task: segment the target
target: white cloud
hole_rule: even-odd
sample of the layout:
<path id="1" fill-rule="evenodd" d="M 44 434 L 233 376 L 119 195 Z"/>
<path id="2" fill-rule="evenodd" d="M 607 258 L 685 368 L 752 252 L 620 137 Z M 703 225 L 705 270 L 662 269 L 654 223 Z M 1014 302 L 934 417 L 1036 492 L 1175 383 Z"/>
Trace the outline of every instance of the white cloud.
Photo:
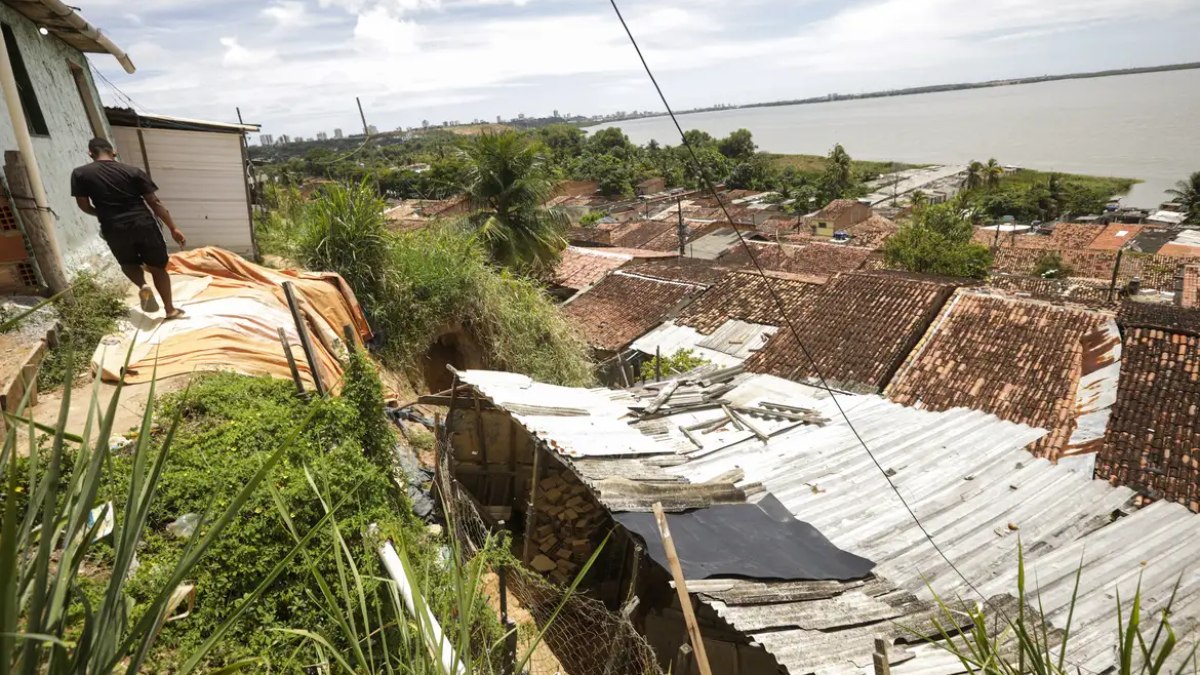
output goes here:
<path id="1" fill-rule="evenodd" d="M 246 47 L 240 44 L 236 37 L 222 37 L 219 41 L 225 50 L 221 63 L 228 68 L 241 69 L 258 68 L 276 62 L 278 55 L 274 49 L 258 49 Z"/>
<path id="2" fill-rule="evenodd" d="M 396 18 L 387 10 L 380 7 L 365 12 L 359 15 L 353 34 L 355 48 L 361 53 L 376 56 L 414 53 L 416 51 L 419 28 L 415 22 Z"/>
<path id="3" fill-rule="evenodd" d="M 311 25 L 314 19 L 307 10 L 305 3 L 300 0 L 277 0 L 261 11 L 261 15 L 275 23 L 278 27 L 286 29 L 293 29 Z"/>

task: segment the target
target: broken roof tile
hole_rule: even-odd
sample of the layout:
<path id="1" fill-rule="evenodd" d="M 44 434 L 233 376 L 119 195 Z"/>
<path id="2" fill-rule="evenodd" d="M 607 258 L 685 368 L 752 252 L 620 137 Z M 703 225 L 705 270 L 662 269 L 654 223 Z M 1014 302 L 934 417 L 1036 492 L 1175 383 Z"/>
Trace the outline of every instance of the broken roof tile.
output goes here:
<path id="1" fill-rule="evenodd" d="M 792 316 L 801 310 L 806 299 L 825 282 L 823 278 L 776 274 L 766 277 L 755 272 L 739 271 L 727 275 L 720 281 L 682 311 L 677 318 L 677 323 L 691 327 L 707 336 L 729 320 L 738 320 L 763 325 L 780 326 L 783 322 L 774 296 L 778 296 L 786 315 Z"/>
<path id="2" fill-rule="evenodd" d="M 1132 302 L 1123 305 L 1118 321 L 1124 332 L 1123 353 L 1117 397 L 1096 466 L 1096 477 L 1135 489 L 1147 499 L 1180 502 L 1193 511 L 1200 511 L 1200 388 L 1200 310 Z"/>
<path id="3" fill-rule="evenodd" d="M 1083 366 L 1083 336 L 1105 330 L 1110 318 L 1103 314 L 1040 302 L 994 296 L 963 288 L 948 302 L 919 346 L 914 350 L 887 389 L 888 397 L 900 403 L 937 411 L 961 406 L 994 414 L 1002 419 L 1045 429 L 1051 432 L 1029 450 L 1054 460 L 1066 450 L 1075 425 L 1076 394 Z"/>
<path id="4" fill-rule="evenodd" d="M 697 295 L 704 290 L 705 286 L 660 280 L 629 273 L 618 271 L 610 274 L 590 289 L 564 304 L 562 308 L 592 348 L 609 351 L 618 351 L 671 315 L 681 303 Z"/>
<path id="5" fill-rule="evenodd" d="M 804 341 L 804 346 L 816 362 L 816 367 L 809 361 L 790 330 L 779 330 L 763 350 L 747 361 L 747 370 L 810 383 L 823 374 L 830 386 L 857 392 L 873 393 L 882 389 L 919 339 L 960 280 L 953 280 L 881 271 L 848 273 L 834 278 L 810 297 L 803 310 L 795 315 L 792 324 Z"/>

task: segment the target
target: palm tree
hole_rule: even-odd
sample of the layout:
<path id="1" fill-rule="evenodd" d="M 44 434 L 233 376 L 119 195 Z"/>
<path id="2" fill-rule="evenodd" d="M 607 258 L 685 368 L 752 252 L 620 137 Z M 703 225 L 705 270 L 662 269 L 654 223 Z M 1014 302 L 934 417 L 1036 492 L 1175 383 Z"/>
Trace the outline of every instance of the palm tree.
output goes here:
<path id="1" fill-rule="evenodd" d="M 541 146 L 513 131 L 480 134 L 461 151 L 468 166 L 466 197 L 473 211 L 468 220 L 488 247 L 494 260 L 499 264 L 518 269 L 543 269 L 554 264 L 566 244 L 563 235 L 568 223 L 566 216 L 561 211 L 543 206 L 553 195 L 555 184 L 552 178 Z"/>
<path id="2" fill-rule="evenodd" d="M 1166 193 L 1182 204 L 1184 212 L 1188 214 L 1187 222 L 1200 224 L 1200 170 L 1191 174 L 1188 179 L 1178 181 L 1175 188 L 1166 189 Z"/>
<path id="3" fill-rule="evenodd" d="M 982 172 L 985 185 L 990 189 L 997 187 L 1004 174 L 1004 169 L 994 158 L 990 158 L 987 163 L 982 168 Z"/>
<path id="4" fill-rule="evenodd" d="M 967 171 L 962 184 L 963 189 L 968 190 L 973 190 L 982 186 L 984 182 L 984 165 L 978 161 L 971 161 L 968 166 Z"/>
<path id="5" fill-rule="evenodd" d="M 915 190 L 910 193 L 909 199 L 913 210 L 918 210 L 929 204 L 929 200 L 926 194 L 920 190 Z"/>

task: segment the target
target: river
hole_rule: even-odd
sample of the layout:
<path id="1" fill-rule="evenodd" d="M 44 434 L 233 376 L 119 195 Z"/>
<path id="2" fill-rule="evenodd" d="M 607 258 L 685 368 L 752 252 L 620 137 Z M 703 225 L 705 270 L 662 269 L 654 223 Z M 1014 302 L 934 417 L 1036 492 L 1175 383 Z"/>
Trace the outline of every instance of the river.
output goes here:
<path id="1" fill-rule="evenodd" d="M 916 163 L 962 163 L 994 157 L 1003 164 L 1070 173 L 1142 179 L 1123 201 L 1128 205 L 1153 208 L 1166 199 L 1163 191 L 1196 170 L 1200 172 L 1200 69 L 1084 79 L 1070 80 L 904 96 L 800 105 L 741 109 L 683 115 L 679 119 L 685 129 L 700 129 L 719 137 L 739 128 L 750 129 L 760 150 L 779 153 L 823 154 L 840 141 L 853 158 Z M 654 138 L 664 144 L 678 145 L 678 135 L 666 116 L 607 124 L 622 128 L 635 143 L 643 144 Z"/>

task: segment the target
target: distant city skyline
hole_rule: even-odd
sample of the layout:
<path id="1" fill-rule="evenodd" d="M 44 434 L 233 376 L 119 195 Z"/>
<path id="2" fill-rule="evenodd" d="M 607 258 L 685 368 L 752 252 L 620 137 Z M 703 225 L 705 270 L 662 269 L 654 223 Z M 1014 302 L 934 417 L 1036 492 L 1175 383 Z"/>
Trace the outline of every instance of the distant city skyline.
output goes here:
<path id="1" fill-rule="evenodd" d="M 362 130 L 355 97 L 361 98 L 368 123 L 387 130 L 441 121 L 548 116 L 556 109 L 589 115 L 662 107 L 608 4 L 575 0 L 141 0 L 81 0 L 82 14 L 129 52 L 140 71 L 128 76 L 110 59 L 94 59 L 95 66 L 147 112 L 220 120 L 235 120 L 235 108 L 276 137 L 285 130 L 303 138 L 338 128 Z M 1192 0 L 1010 0 L 982 3 L 965 0 L 876 0 L 818 1 L 745 0 L 734 13 L 717 0 L 623 0 L 620 5 L 673 105 L 682 109 L 894 88 L 1195 61 L 1200 60 L 1200 4 Z M 119 99 L 102 81 L 99 88 L 109 103 Z"/>

